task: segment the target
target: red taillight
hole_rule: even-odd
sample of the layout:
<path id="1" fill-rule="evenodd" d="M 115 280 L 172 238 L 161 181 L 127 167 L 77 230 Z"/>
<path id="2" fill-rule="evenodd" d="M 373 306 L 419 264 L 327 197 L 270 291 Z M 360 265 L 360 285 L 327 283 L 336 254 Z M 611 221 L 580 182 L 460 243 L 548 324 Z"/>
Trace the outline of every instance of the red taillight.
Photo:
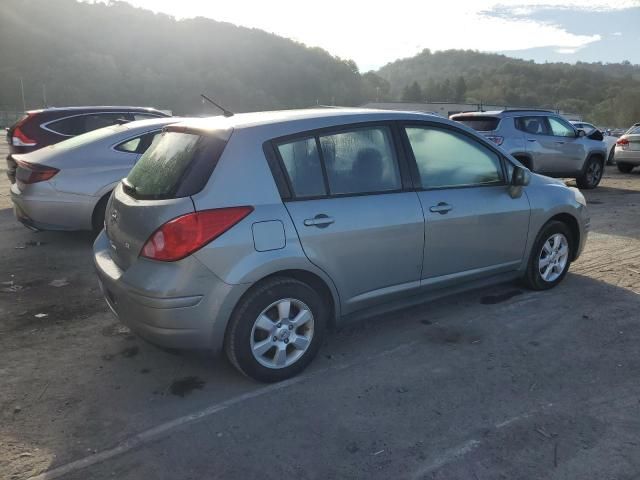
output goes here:
<path id="1" fill-rule="evenodd" d="M 161 261 L 176 261 L 184 258 L 220 236 L 243 219 L 253 211 L 253 207 L 243 206 L 200 211 L 184 215 L 171 220 L 160 227 L 152 234 L 143 247 L 140 256 Z"/>
<path id="2" fill-rule="evenodd" d="M 31 184 L 49 180 L 59 172 L 59 169 L 52 167 L 36 164 L 21 160 L 16 161 L 18 168 L 16 175 L 16 179 L 24 184 Z"/>
<path id="3" fill-rule="evenodd" d="M 498 145 L 502 145 L 504 138 L 500 136 L 487 136 L 486 138 Z"/>
<path id="4" fill-rule="evenodd" d="M 21 129 L 25 122 L 33 118 L 37 114 L 33 113 L 28 114 L 14 126 L 12 134 L 12 144 L 15 146 L 36 146 L 37 142 L 26 135 Z"/>
<path id="5" fill-rule="evenodd" d="M 624 150 L 625 149 L 629 146 L 629 142 L 628 138 L 620 138 L 616 143 L 617 146 L 621 146 Z"/>

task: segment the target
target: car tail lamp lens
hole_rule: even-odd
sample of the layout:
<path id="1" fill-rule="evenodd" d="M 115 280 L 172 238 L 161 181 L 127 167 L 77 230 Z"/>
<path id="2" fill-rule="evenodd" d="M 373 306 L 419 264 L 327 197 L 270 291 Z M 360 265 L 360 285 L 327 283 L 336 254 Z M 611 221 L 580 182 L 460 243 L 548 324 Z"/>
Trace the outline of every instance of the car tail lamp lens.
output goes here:
<path id="1" fill-rule="evenodd" d="M 486 138 L 498 145 L 502 145 L 504 138 L 500 136 L 487 136 Z"/>
<path id="2" fill-rule="evenodd" d="M 630 141 L 626 138 L 620 138 L 615 144 L 622 147 L 622 149 L 627 149 L 629 145 Z"/>
<path id="3" fill-rule="evenodd" d="M 243 219 L 253 211 L 253 207 L 243 206 L 200 211 L 184 215 L 169 221 L 156 230 L 147 241 L 143 247 L 140 256 L 155 260 L 171 262 L 182 259 L 206 245 L 223 234 Z"/>
<path id="4" fill-rule="evenodd" d="M 34 164 L 26 161 L 18 160 L 17 163 L 18 168 L 16 175 L 17 180 L 24 184 L 32 184 L 49 180 L 60 171 L 56 168 L 38 164 Z"/>
<path id="5" fill-rule="evenodd" d="M 36 146 L 37 142 L 26 135 L 21 129 L 21 128 L 25 123 L 28 120 L 32 119 L 36 114 L 26 114 L 28 115 L 18 122 L 15 126 L 12 133 L 12 139 L 11 139 L 13 146 Z"/>

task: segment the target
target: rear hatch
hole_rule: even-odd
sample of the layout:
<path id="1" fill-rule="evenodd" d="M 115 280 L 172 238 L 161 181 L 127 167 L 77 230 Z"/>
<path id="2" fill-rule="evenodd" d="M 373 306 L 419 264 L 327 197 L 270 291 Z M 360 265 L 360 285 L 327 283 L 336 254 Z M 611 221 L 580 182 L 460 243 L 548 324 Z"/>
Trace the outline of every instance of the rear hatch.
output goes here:
<path id="1" fill-rule="evenodd" d="M 145 152 L 126 178 L 116 188 L 107 207 L 105 218 L 105 230 L 111 245 L 111 255 L 118 266 L 126 270 L 136 261 L 145 243 L 157 229 L 170 220 L 195 211 L 191 196 L 203 189 L 215 168 L 231 134 L 231 130 L 197 131 L 178 126 L 168 126 L 159 139 Z"/>
<path id="2" fill-rule="evenodd" d="M 458 114 L 451 116 L 451 119 L 457 122 L 461 123 L 483 135 L 498 145 L 502 145 L 504 138 L 495 133 L 498 128 L 501 118 L 497 116 L 476 114 Z"/>

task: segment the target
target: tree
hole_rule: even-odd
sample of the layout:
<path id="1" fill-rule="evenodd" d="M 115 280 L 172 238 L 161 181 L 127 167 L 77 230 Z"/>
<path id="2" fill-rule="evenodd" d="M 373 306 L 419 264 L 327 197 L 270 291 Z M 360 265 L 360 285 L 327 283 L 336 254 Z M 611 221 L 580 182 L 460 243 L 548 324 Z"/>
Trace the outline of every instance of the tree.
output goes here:
<path id="1" fill-rule="evenodd" d="M 410 85 L 405 86 L 402 97 L 402 101 L 407 102 L 423 102 L 423 97 L 422 90 L 418 83 L 415 81 Z"/>
<path id="2" fill-rule="evenodd" d="M 463 76 L 458 76 L 455 83 L 454 88 L 454 100 L 458 102 L 464 102 L 467 89 L 466 81 Z"/>

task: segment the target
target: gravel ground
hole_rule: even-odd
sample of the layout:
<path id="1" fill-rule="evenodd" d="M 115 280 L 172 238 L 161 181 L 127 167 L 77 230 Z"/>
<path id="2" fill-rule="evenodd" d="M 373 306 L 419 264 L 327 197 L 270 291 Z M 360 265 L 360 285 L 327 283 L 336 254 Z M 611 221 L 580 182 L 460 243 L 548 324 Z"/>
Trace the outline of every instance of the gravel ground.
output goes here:
<path id="1" fill-rule="evenodd" d="M 601 187 L 588 193 L 593 228 L 585 251 L 560 287 L 548 292 L 529 292 L 511 283 L 476 291 L 351 325 L 330 335 L 311 369 L 293 381 L 266 387 L 238 375 L 226 362 L 202 355 L 165 352 L 140 341 L 111 317 L 100 296 L 91 267 L 91 235 L 29 231 L 13 220 L 4 174 L 0 175 L 0 479 L 23 480 L 53 468 L 53 474 L 38 478 L 96 479 L 185 478 L 288 478 L 571 479 L 575 478 L 636 479 L 640 477 L 640 276 L 640 173 L 622 175 L 609 166 Z"/>

